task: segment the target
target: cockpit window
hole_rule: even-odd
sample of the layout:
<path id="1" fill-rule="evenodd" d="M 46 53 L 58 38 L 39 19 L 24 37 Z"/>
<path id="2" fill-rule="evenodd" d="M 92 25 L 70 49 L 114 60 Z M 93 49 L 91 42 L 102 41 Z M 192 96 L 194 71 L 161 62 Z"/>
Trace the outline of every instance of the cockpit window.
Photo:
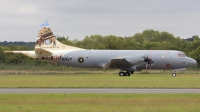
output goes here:
<path id="1" fill-rule="evenodd" d="M 178 56 L 179 58 L 184 57 L 188 57 L 183 53 L 178 53 Z"/>

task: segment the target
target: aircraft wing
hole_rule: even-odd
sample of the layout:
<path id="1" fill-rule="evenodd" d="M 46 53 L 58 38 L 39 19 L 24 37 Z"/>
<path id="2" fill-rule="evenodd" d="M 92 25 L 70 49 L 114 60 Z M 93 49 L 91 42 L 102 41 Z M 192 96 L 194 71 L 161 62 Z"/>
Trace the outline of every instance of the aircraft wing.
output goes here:
<path id="1" fill-rule="evenodd" d="M 104 68 L 119 68 L 119 66 L 124 65 L 128 65 L 131 63 L 129 61 L 124 58 L 112 58 L 110 62 L 105 65 Z"/>
<path id="2" fill-rule="evenodd" d="M 103 67 L 106 68 L 120 68 L 122 66 L 128 66 L 140 64 L 144 62 L 144 57 L 142 56 L 138 56 L 132 55 L 134 56 L 130 56 L 118 57 L 113 58 L 108 62 L 110 63 L 108 63 Z"/>

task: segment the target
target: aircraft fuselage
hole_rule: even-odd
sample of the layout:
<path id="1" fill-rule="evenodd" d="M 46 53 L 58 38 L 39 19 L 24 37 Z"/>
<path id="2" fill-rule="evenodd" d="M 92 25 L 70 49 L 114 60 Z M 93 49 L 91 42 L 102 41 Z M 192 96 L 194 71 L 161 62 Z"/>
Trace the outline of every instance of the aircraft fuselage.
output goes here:
<path id="1" fill-rule="evenodd" d="M 62 55 L 62 58 L 58 61 L 58 65 L 59 64 L 78 67 L 95 68 L 102 68 L 114 58 L 128 56 L 139 56 L 133 59 L 134 60 L 143 60 L 145 56 L 149 58 L 154 61 L 153 62 L 151 68 L 152 69 L 182 69 L 196 64 L 195 60 L 186 56 L 180 56 L 180 54 L 185 54 L 180 51 L 170 50 L 79 50 L 75 51 L 71 51 Z M 148 68 L 150 67 L 146 65 L 146 62 L 140 62 L 136 63 L 122 64 L 116 68 L 120 68 L 122 70 L 128 71 L 132 71 L 144 69 Z"/>

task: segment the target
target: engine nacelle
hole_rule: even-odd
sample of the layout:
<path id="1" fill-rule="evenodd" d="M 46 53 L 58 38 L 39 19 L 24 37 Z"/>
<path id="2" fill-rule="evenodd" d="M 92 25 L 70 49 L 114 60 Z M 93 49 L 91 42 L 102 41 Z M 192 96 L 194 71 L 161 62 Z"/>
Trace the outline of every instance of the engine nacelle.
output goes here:
<path id="1" fill-rule="evenodd" d="M 124 56 L 123 58 L 125 59 L 132 64 L 135 65 L 139 64 L 144 62 L 144 57 L 142 56 L 137 55 L 133 55 L 131 56 Z"/>

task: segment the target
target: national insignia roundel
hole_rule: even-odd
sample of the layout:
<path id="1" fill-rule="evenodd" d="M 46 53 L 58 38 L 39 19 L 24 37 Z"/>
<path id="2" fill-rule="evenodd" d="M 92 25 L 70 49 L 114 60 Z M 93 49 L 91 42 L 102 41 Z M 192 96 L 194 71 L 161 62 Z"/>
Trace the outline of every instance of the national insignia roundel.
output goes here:
<path id="1" fill-rule="evenodd" d="M 84 62 L 84 58 L 83 57 L 79 57 L 78 60 L 79 63 L 83 63 Z"/>

